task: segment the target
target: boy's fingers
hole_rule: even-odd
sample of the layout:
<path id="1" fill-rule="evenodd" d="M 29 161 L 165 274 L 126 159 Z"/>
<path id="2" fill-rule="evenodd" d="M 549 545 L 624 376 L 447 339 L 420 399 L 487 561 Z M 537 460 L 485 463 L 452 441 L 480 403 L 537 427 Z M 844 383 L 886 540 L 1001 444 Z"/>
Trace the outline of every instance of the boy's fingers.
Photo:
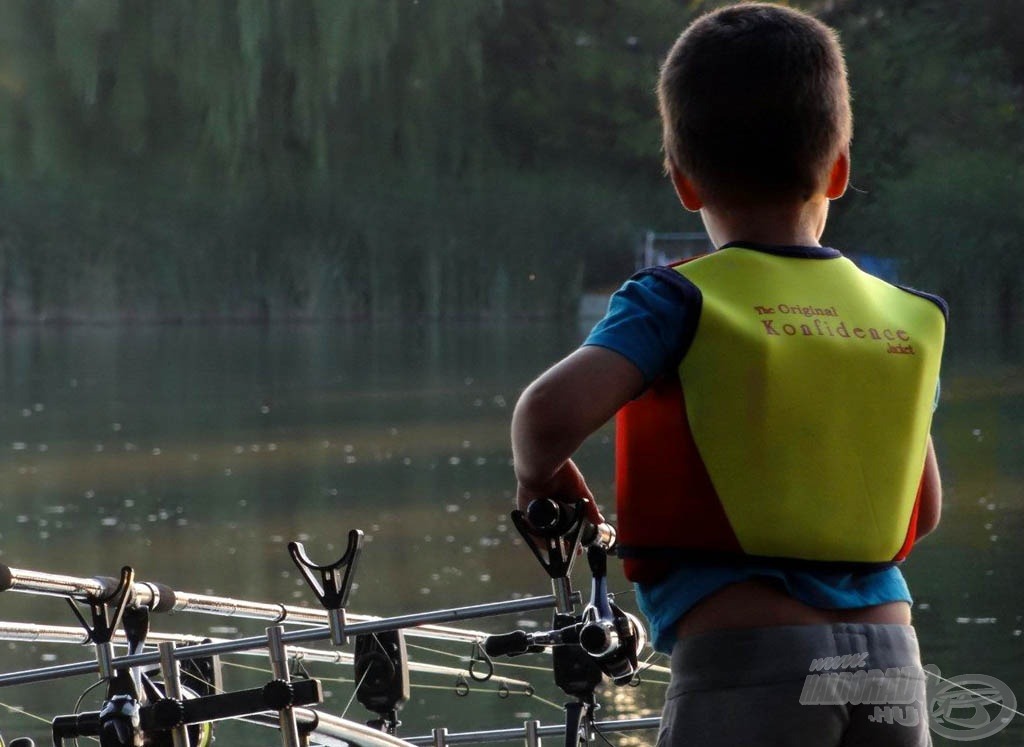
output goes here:
<path id="1" fill-rule="evenodd" d="M 545 485 L 526 487 L 520 483 L 517 487 L 517 505 L 520 510 L 526 511 L 531 501 L 538 499 L 549 499 L 569 504 L 580 502 L 584 503 L 584 514 L 588 522 L 596 525 L 606 522 L 581 472 L 571 460 L 567 460 Z"/>
<path id="2" fill-rule="evenodd" d="M 589 522 L 595 525 L 605 523 L 605 520 L 595 500 L 592 497 L 583 499 L 585 503 L 585 512 Z"/>

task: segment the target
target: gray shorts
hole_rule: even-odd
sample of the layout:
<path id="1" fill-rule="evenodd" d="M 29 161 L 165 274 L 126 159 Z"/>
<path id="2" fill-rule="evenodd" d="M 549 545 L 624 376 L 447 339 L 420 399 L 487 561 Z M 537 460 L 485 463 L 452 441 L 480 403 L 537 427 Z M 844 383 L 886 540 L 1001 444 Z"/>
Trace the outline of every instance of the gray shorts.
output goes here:
<path id="1" fill-rule="evenodd" d="M 926 686 L 915 630 L 905 625 L 840 623 L 832 625 L 784 626 L 712 632 L 683 639 L 675 644 L 671 660 L 672 677 L 667 692 L 658 741 L 659 747 L 737 747 L 863 747 L 878 745 L 889 747 L 930 747 Z"/>

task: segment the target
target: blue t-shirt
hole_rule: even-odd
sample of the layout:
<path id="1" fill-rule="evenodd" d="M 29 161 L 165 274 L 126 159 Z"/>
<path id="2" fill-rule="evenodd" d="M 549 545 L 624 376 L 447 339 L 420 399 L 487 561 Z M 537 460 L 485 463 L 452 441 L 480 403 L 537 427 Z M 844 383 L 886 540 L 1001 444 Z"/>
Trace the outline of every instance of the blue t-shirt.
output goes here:
<path id="1" fill-rule="evenodd" d="M 657 583 L 636 585 L 639 606 L 651 625 L 652 642 L 656 650 L 669 653 L 676 639 L 675 625 L 682 616 L 704 598 L 727 585 L 756 578 L 773 579 L 793 597 L 814 607 L 836 609 L 865 607 L 896 601 L 912 602 L 904 576 L 896 566 L 870 572 L 824 571 L 775 567 L 762 561 L 724 565 L 689 561 L 681 562 L 671 574 Z M 699 293 L 686 279 L 671 269 L 658 268 L 630 279 L 612 296 L 607 314 L 594 328 L 583 344 L 604 347 L 623 355 L 641 370 L 647 385 L 664 372 L 676 369 L 692 338 L 699 314 Z M 802 247 L 800 256 L 814 256 L 815 252 Z M 820 252 L 835 256 L 835 250 L 821 248 Z"/>

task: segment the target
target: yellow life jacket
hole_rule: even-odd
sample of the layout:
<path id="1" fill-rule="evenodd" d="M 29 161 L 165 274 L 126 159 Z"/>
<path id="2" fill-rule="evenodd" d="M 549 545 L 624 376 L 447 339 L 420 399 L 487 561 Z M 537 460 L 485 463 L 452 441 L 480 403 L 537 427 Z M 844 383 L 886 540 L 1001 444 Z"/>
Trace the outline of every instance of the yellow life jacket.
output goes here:
<path id="1" fill-rule="evenodd" d="M 679 556 L 752 556 L 819 563 L 888 564 L 904 558 L 913 546 L 918 498 L 939 371 L 946 317 L 942 300 L 897 287 L 863 272 L 841 255 L 807 258 L 731 245 L 706 256 L 672 267 L 699 291 L 701 303 L 692 341 L 678 368 L 618 413 L 616 440 L 616 487 L 621 555 L 630 579 L 649 582 L 664 574 Z"/>

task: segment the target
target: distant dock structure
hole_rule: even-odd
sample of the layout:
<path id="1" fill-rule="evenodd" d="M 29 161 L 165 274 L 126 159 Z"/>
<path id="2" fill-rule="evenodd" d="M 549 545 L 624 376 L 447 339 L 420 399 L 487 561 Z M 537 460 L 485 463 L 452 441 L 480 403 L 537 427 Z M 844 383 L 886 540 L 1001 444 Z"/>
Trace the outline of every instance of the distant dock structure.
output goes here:
<path id="1" fill-rule="evenodd" d="M 635 260 L 635 266 L 637 270 L 647 267 L 666 265 L 672 262 L 688 258 L 712 251 L 714 248 L 708 235 L 704 231 L 660 233 L 647 230 L 638 245 Z"/>
<path id="2" fill-rule="evenodd" d="M 634 268 L 638 270 L 648 267 L 666 265 L 672 262 L 709 252 L 714 248 L 707 234 L 701 231 L 661 233 L 649 230 L 639 236 L 634 253 Z M 612 290 L 593 290 L 583 293 L 580 299 L 578 310 L 578 318 L 581 326 L 586 327 L 603 317 L 607 309 Z"/>

